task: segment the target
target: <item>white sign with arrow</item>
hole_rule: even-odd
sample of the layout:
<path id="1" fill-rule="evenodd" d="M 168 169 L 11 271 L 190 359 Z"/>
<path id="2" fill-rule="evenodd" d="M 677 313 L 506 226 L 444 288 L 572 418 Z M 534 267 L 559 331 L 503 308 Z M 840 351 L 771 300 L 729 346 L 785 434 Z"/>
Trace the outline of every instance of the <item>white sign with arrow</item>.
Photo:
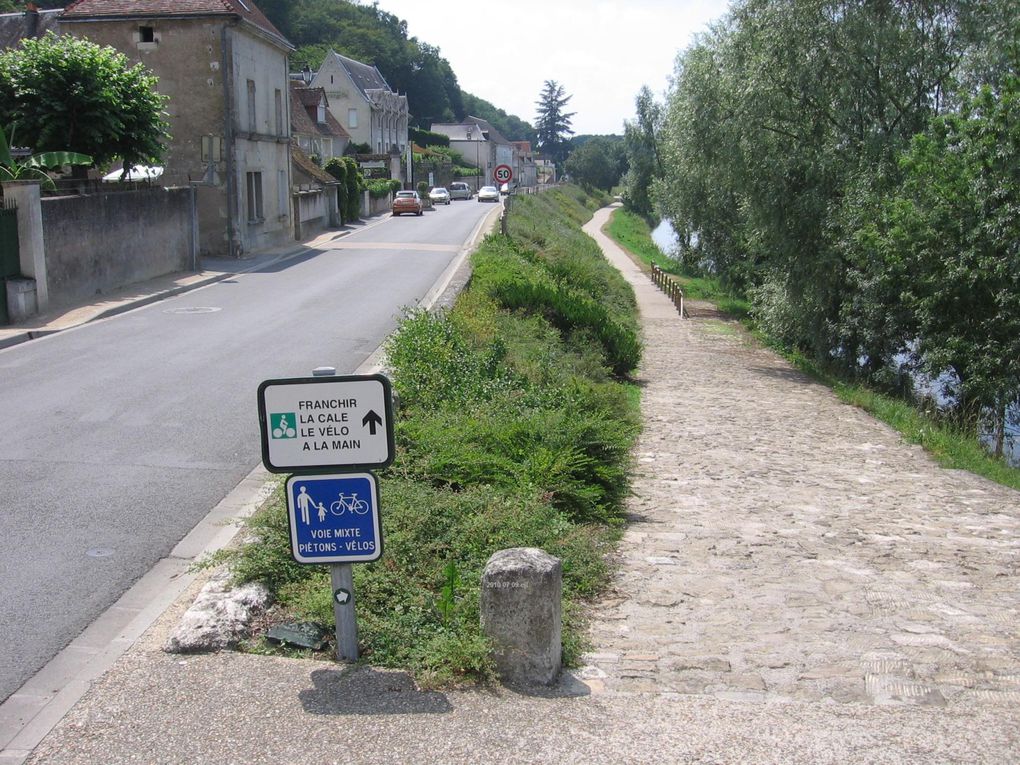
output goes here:
<path id="1" fill-rule="evenodd" d="M 362 375 L 280 379 L 263 381 L 257 390 L 263 461 L 268 471 L 304 473 L 325 470 L 352 472 L 384 467 L 392 462 L 394 451 L 391 391 L 389 380 L 384 375 Z"/>

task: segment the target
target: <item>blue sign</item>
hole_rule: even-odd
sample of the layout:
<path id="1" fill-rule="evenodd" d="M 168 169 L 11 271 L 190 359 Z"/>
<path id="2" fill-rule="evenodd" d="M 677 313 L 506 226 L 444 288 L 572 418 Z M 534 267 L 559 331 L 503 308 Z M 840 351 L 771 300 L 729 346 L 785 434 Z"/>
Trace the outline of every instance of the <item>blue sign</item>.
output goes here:
<path id="1" fill-rule="evenodd" d="M 297 562 L 314 564 L 366 562 L 377 560 L 382 555 L 382 541 L 378 501 L 378 490 L 375 476 L 369 473 L 296 476 L 287 479 L 286 489 L 293 557 Z"/>

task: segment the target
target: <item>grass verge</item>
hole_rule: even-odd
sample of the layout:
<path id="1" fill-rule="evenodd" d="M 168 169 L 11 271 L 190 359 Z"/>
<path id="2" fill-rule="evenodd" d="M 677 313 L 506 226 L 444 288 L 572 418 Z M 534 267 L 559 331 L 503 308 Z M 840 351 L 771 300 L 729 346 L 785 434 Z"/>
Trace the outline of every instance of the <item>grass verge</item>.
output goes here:
<path id="1" fill-rule="evenodd" d="M 629 452 L 639 430 L 638 394 L 626 377 L 640 359 L 635 301 L 630 288 L 580 228 L 601 201 L 570 188 L 514 199 L 508 237 L 488 236 L 473 258 L 473 280 L 449 313 L 409 312 L 387 346 L 389 374 L 401 404 L 396 419 L 397 458 L 379 478 L 385 552 L 379 561 L 354 567 L 362 655 L 373 665 L 410 669 L 424 686 L 486 681 L 494 674 L 479 623 L 480 577 L 490 554 L 507 547 L 539 547 L 562 559 L 564 576 L 564 659 L 572 664 L 584 648 L 583 604 L 608 581 L 607 554 L 618 539 L 622 501 L 628 489 Z M 273 620 L 306 619 L 333 626 L 327 567 L 298 565 L 291 559 L 285 503 L 280 493 L 248 523 L 249 544 L 226 555 L 237 582 L 262 581 L 278 601 Z M 248 650 L 270 651 L 264 642 L 254 641 Z"/>
<path id="2" fill-rule="evenodd" d="M 606 233 L 641 262 L 649 266 L 653 263 L 679 278 L 687 297 L 708 300 L 716 304 L 719 309 L 743 321 L 761 342 L 779 353 L 800 370 L 833 389 L 842 401 L 862 409 L 893 428 L 908 442 L 920 445 L 934 457 L 943 467 L 968 471 L 1003 485 L 1020 490 L 1020 469 L 1008 466 L 1004 461 L 990 456 L 978 442 L 973 433 L 929 416 L 908 401 L 875 391 L 865 386 L 843 380 L 827 372 L 801 354 L 763 335 L 751 323 L 748 303 L 739 297 L 729 294 L 716 280 L 683 274 L 678 263 L 661 252 L 651 238 L 650 228 L 644 219 L 626 210 L 616 210 L 606 228 Z"/>

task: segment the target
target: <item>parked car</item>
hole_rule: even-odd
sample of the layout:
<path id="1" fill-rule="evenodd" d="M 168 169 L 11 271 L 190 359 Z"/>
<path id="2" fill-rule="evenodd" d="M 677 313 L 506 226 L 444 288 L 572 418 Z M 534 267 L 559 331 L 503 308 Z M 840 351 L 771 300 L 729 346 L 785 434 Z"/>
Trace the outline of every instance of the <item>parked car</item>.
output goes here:
<path id="1" fill-rule="evenodd" d="M 498 189 L 494 186 L 484 186 L 479 189 L 477 197 L 478 202 L 500 202 L 500 194 Z"/>
<path id="2" fill-rule="evenodd" d="M 412 213 L 421 216 L 423 213 L 423 204 L 421 199 L 417 192 L 413 190 L 397 191 L 392 204 L 392 216 L 398 216 L 404 213 Z"/>
<path id="3" fill-rule="evenodd" d="M 451 199 L 462 199 L 469 200 L 472 196 L 472 192 L 470 186 L 464 182 L 452 182 L 449 187 L 449 194 Z"/>
<path id="4" fill-rule="evenodd" d="M 429 197 L 434 204 L 444 204 L 449 205 L 451 200 L 449 191 L 443 187 L 434 187 L 429 193 Z"/>

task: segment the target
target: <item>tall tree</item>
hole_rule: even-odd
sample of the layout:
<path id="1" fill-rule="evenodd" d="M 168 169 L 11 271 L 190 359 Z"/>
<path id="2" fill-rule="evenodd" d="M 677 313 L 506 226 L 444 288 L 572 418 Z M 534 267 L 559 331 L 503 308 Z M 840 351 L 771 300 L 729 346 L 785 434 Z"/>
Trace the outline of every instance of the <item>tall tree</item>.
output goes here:
<path id="1" fill-rule="evenodd" d="M 896 183 L 896 158 L 933 115 L 951 107 L 955 73 L 979 32 L 975 13 L 985 3 L 974 0 L 940 0 L 936 2 L 865 2 L 861 0 L 736 0 L 729 15 L 680 59 L 663 131 L 664 164 L 671 168 L 658 200 L 689 229 L 697 251 L 691 257 L 723 273 L 733 282 L 754 288 L 757 314 L 769 330 L 822 360 L 831 360 L 834 348 L 848 368 L 856 369 L 859 357 L 874 355 L 857 338 L 840 335 L 840 312 L 851 289 L 838 212 L 854 179 L 862 175 Z"/>
<path id="2" fill-rule="evenodd" d="M 538 147 L 542 154 L 551 159 L 561 167 L 569 152 L 568 136 L 573 135 L 571 127 L 574 112 L 563 111 L 573 96 L 566 94 L 564 87 L 554 80 L 547 80 L 536 104 L 538 107 L 535 127 L 537 135 Z"/>
<path id="3" fill-rule="evenodd" d="M 946 370 L 953 372 L 958 409 L 971 422 L 982 412 L 996 425 L 996 452 L 1001 457 L 1006 407 L 1020 396 L 1020 127 L 1020 78 L 1006 75 L 997 90 L 987 87 L 965 101 L 959 113 L 935 119 L 927 132 L 916 136 L 901 162 L 905 176 L 896 190 L 874 205 L 865 205 L 870 217 L 857 233 L 858 249 L 871 256 L 865 273 L 878 285 L 890 284 L 900 303 L 900 348 L 911 342 L 915 362 L 935 378 Z"/>
<path id="4" fill-rule="evenodd" d="M 626 154 L 619 138 L 613 139 L 597 136 L 572 151 L 565 163 L 565 169 L 572 179 L 587 189 L 598 189 L 609 192 L 618 184 L 622 175 L 626 170 Z"/>
<path id="5" fill-rule="evenodd" d="M 18 48 L 0 52 L 0 124 L 16 124 L 19 140 L 31 140 L 36 151 L 70 150 L 91 155 L 98 167 L 120 157 L 126 165 L 157 163 L 164 154 L 167 135 L 163 109 L 167 99 L 156 91 L 157 78 L 142 64 L 131 65 L 126 56 L 109 47 L 102 47 L 86 39 L 48 33 L 43 39 L 25 39 Z"/>
<path id="6" fill-rule="evenodd" d="M 640 215 L 650 217 L 653 212 L 650 192 L 654 179 L 663 173 L 657 145 L 657 136 L 662 118 L 662 107 L 655 100 L 648 86 L 643 86 L 636 98 L 637 119 L 625 122 L 624 143 L 628 169 L 624 182 L 623 201 L 628 208 Z"/>

